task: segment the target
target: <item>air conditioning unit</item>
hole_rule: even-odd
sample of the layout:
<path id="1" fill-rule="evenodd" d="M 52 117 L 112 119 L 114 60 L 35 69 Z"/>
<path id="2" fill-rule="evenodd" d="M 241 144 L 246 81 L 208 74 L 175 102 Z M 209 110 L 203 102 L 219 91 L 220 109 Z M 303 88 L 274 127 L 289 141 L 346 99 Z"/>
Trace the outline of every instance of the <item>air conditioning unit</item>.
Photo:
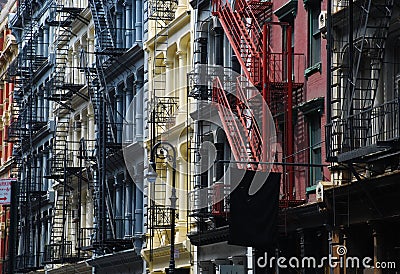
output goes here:
<path id="1" fill-rule="evenodd" d="M 327 15 L 327 11 L 321 11 L 321 12 L 318 19 L 319 25 L 319 30 L 323 31 L 324 30 L 326 29 Z"/>
<path id="2" fill-rule="evenodd" d="M 323 202 L 324 200 L 324 191 L 328 189 L 333 187 L 334 185 L 334 183 L 333 182 L 323 181 L 319 181 L 316 187 L 316 196 L 317 202 Z"/>

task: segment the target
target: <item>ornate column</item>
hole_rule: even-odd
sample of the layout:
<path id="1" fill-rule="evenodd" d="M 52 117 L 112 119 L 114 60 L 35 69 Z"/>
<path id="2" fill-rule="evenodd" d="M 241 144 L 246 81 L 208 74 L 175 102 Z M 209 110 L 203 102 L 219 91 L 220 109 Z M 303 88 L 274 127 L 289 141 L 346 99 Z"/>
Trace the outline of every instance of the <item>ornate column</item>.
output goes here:
<path id="1" fill-rule="evenodd" d="M 44 31 L 43 33 L 43 28 L 42 26 L 39 30 L 38 37 L 38 50 L 37 55 L 42 56 L 43 56 L 45 45 L 43 44 L 44 40 L 44 35 L 43 37 Z"/>
<path id="2" fill-rule="evenodd" d="M 116 123 L 117 131 L 117 142 L 121 143 L 122 141 L 123 117 L 124 113 L 123 108 L 123 91 L 126 90 L 122 87 L 124 86 L 119 86 L 117 87 L 116 88 L 116 92 L 115 96 L 116 100 L 116 107 L 117 111 L 115 119 L 117 124 Z"/>
<path id="3" fill-rule="evenodd" d="M 135 104 L 132 102 L 133 98 L 133 83 L 131 82 L 126 84 L 127 87 L 125 97 L 125 103 L 126 101 L 125 107 L 125 111 L 127 124 L 125 128 L 125 142 L 131 143 L 133 140 L 135 128 L 134 114 L 135 108 Z"/>
<path id="4" fill-rule="evenodd" d="M 38 91 L 37 100 L 37 116 L 39 121 L 44 121 L 44 108 L 43 103 L 44 98 L 43 97 L 43 93 L 44 91 L 42 87 L 39 87 Z"/>
<path id="5" fill-rule="evenodd" d="M 87 197 L 86 190 L 85 192 L 78 194 L 81 195 L 81 206 L 80 204 L 81 210 L 80 208 L 81 212 L 80 220 L 81 224 L 80 223 L 81 228 L 85 228 L 87 223 L 86 220 L 87 203 L 86 199 Z M 82 234 L 81 236 L 83 236 Z"/>
<path id="6" fill-rule="evenodd" d="M 42 152 L 38 152 L 36 156 L 36 178 L 34 178 L 35 182 L 37 182 L 37 184 L 36 188 L 39 192 L 43 187 L 43 182 L 44 184 L 43 175 L 43 166 L 42 164 L 43 156 Z"/>
<path id="7" fill-rule="evenodd" d="M 122 194 L 122 181 L 119 180 L 119 176 L 115 176 L 114 178 L 115 182 L 115 209 L 116 207 L 115 214 L 116 234 L 116 239 L 121 239 L 123 235 L 122 234 L 122 203 L 123 199 Z"/>
<path id="8" fill-rule="evenodd" d="M 187 186 L 187 168 L 186 161 L 182 158 L 178 160 L 178 168 L 179 166 L 178 173 L 179 178 L 178 181 L 178 185 L 179 191 L 178 195 L 179 217 L 179 221 L 184 220 L 186 223 L 187 203 L 187 198 L 186 200 L 187 192 L 186 194 Z"/>
<path id="9" fill-rule="evenodd" d="M 122 14 L 120 6 L 117 4 L 115 15 L 116 15 L 116 34 L 117 32 L 116 39 L 116 46 L 117 48 L 121 48 L 123 47 L 122 34 Z"/>
<path id="10" fill-rule="evenodd" d="M 94 39 L 90 34 L 91 31 L 90 30 L 87 34 L 87 40 L 88 50 L 87 57 L 88 65 L 91 66 L 94 62 Z"/>
<path id="11" fill-rule="evenodd" d="M 136 137 L 137 140 L 141 140 L 143 137 L 143 129 L 144 131 L 143 124 L 143 97 L 143 91 L 142 86 L 143 88 L 143 82 L 139 81 L 136 81 L 136 86 L 135 84 L 136 90 L 135 100 L 136 105 L 135 110 L 135 123 L 136 129 L 135 127 Z"/>
<path id="12" fill-rule="evenodd" d="M 77 67 L 78 67 L 78 63 L 79 53 L 76 47 L 74 45 L 72 55 L 72 66 L 71 71 L 72 75 L 73 83 L 79 83 L 79 75 Z"/>
<path id="13" fill-rule="evenodd" d="M 178 166 L 177 175 L 178 175 L 177 182 L 178 182 L 177 186 L 178 208 L 178 229 L 179 235 L 178 237 L 179 241 L 184 241 L 186 237 L 187 215 L 187 178 L 187 169 L 186 162 L 183 158 L 179 158 L 177 162 Z"/>
<path id="14" fill-rule="evenodd" d="M 78 157 L 79 155 L 79 144 L 81 133 L 81 123 L 79 119 L 79 118 L 74 120 L 73 129 L 73 145 L 72 143 L 73 149 L 73 156 L 72 154 L 74 166 L 78 166 L 79 165 L 79 161 Z"/>
<path id="15" fill-rule="evenodd" d="M 95 125 L 93 109 L 90 107 L 88 107 L 88 111 L 87 115 L 88 119 L 88 140 L 94 140 L 95 138 Z M 89 142 L 88 147 L 89 151 L 90 150 L 94 149 L 94 144 L 93 142 Z"/>
<path id="16" fill-rule="evenodd" d="M 171 94 L 174 88 L 174 83 L 175 79 L 172 69 L 173 71 L 173 61 L 169 60 L 165 60 L 164 62 L 165 68 L 165 91 L 164 95 L 167 96 L 174 96 Z"/>
<path id="17" fill-rule="evenodd" d="M 88 190 L 86 194 L 86 227 L 89 228 L 93 228 L 93 224 L 94 214 L 93 210 L 94 210 L 93 206 L 93 202 L 92 191 Z"/>
<path id="18" fill-rule="evenodd" d="M 129 0 L 124 2 L 125 8 L 125 27 L 126 25 L 125 32 L 125 48 L 130 48 L 132 45 L 132 36 L 134 31 L 132 30 L 133 26 L 132 15 L 132 5 L 131 0 Z"/>
<path id="19" fill-rule="evenodd" d="M 132 182 L 128 177 L 129 175 L 127 171 L 125 173 L 125 178 L 124 182 L 125 188 L 125 212 L 124 237 L 128 238 L 132 237 L 132 202 L 131 204 L 132 198 Z"/>
<path id="20" fill-rule="evenodd" d="M 47 57 L 49 53 L 48 51 L 49 45 L 49 28 L 48 26 L 44 26 L 43 29 L 43 56 Z"/>
<path id="21" fill-rule="evenodd" d="M 144 188 L 143 175 L 143 170 L 139 168 L 138 173 L 138 174 L 135 178 L 135 208 L 134 215 L 135 213 L 134 221 L 135 219 L 134 230 L 134 236 L 135 238 L 134 245 L 136 249 L 138 254 L 140 254 L 140 252 L 143 242 L 143 204 L 144 206 L 143 199 L 143 192 L 142 192 Z"/>
<path id="22" fill-rule="evenodd" d="M 87 136 L 87 119 L 84 119 L 85 115 L 82 111 L 80 115 L 81 119 L 81 135 L 79 141 L 83 138 L 86 140 L 88 139 Z"/>
<path id="23" fill-rule="evenodd" d="M 179 106 L 185 106 L 187 101 L 187 91 L 186 87 L 187 77 L 186 72 L 187 74 L 187 55 L 186 51 L 181 50 L 176 52 L 176 53 L 178 57 L 178 65 L 179 73 L 178 71 L 179 91 Z"/>
<path id="24" fill-rule="evenodd" d="M 48 152 L 46 151 L 44 151 L 42 155 L 42 169 L 43 175 L 47 175 L 48 171 L 47 170 Z M 43 177 L 43 186 L 42 190 L 44 191 L 48 191 L 49 186 L 48 183 L 48 179 L 45 177 Z"/>

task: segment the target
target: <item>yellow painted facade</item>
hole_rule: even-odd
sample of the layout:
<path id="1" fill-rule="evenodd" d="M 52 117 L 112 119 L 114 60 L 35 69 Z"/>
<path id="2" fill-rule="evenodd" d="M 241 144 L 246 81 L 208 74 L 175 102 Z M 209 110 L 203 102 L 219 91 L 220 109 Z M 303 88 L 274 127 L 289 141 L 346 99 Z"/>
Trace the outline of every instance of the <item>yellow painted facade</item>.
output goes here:
<path id="1" fill-rule="evenodd" d="M 186 269 L 187 273 L 192 272 L 193 249 L 187 236 L 191 226 L 188 216 L 188 191 L 190 191 L 190 179 L 188 175 L 188 141 L 190 137 L 190 123 L 187 118 L 191 110 L 187 92 L 187 73 L 192 70 L 192 57 L 193 27 L 190 6 L 186 0 L 179 0 L 176 7 L 174 19 L 164 25 L 158 20 L 149 20 L 149 35 L 147 40 L 144 44 L 144 49 L 148 57 L 148 98 L 150 104 L 147 115 L 151 115 L 152 106 L 157 105 L 153 98 L 172 98 L 176 106 L 165 127 L 156 125 L 157 139 L 171 143 L 177 152 L 177 170 L 176 174 L 177 206 L 175 226 L 176 230 L 175 237 L 175 269 Z M 170 229 L 156 229 L 152 232 L 148 227 L 146 248 L 141 252 L 147 264 L 147 268 L 150 273 L 165 273 L 170 261 Z M 164 198 L 166 207 L 170 206 L 170 200 L 172 180 L 172 167 L 168 164 L 157 165 L 158 177 L 164 177 L 166 186 Z M 148 155 L 150 155 L 152 135 L 151 130 L 145 141 Z M 157 194 L 149 194 L 148 199 L 158 199 Z M 148 211 L 148 219 L 152 218 L 151 211 Z"/>

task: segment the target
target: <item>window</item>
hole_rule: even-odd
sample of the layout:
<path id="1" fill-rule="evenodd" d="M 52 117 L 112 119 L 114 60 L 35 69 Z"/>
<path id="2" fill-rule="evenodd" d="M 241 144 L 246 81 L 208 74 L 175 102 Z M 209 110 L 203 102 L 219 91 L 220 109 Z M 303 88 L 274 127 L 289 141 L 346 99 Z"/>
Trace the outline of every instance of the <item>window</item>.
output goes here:
<path id="1" fill-rule="evenodd" d="M 321 1 L 317 0 L 311 1 L 307 1 L 308 17 L 308 62 L 309 68 L 318 65 L 321 61 L 321 34 L 319 28 L 319 16 L 321 12 Z"/>
<path id="2" fill-rule="evenodd" d="M 321 119 L 319 114 L 313 114 L 309 119 L 309 137 L 310 155 L 309 160 L 310 158 L 310 164 L 322 164 L 321 147 Z M 309 186 L 315 185 L 318 181 L 322 180 L 322 171 L 321 167 L 310 167 L 310 177 Z"/>

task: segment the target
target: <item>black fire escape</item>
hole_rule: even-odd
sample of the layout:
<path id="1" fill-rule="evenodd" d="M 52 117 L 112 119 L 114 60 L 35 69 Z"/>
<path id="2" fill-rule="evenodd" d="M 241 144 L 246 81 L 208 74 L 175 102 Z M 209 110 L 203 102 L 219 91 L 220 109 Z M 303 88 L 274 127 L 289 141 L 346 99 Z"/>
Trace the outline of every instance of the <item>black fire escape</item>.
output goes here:
<path id="1" fill-rule="evenodd" d="M 391 0 L 376 1 L 368 0 L 360 1 L 342 1 L 335 4 L 331 15 L 332 35 L 330 79 L 331 83 L 330 90 L 331 101 L 330 110 L 331 121 L 327 126 L 327 157 L 329 161 L 348 164 L 358 180 L 364 171 L 370 169 L 372 175 L 384 171 L 372 162 L 386 161 L 399 153 L 400 128 L 399 123 L 399 97 L 395 95 L 392 100 L 381 99 L 377 94 L 383 94 L 383 88 L 387 89 L 383 84 L 384 78 L 381 72 L 384 68 L 385 49 L 392 17 L 395 1 Z M 347 33 L 341 37 L 340 33 Z"/>
<path id="2" fill-rule="evenodd" d="M 46 178 L 53 180 L 54 197 L 54 201 L 50 217 L 51 219 L 51 229 L 49 242 L 45 247 L 43 264 L 52 264 L 77 262 L 88 257 L 88 253 L 82 252 L 70 237 L 79 230 L 69 224 L 72 213 L 74 211 L 71 206 L 71 195 L 74 190 L 78 193 L 78 201 L 80 205 L 82 185 L 83 181 L 89 182 L 88 176 L 83 176 L 82 170 L 86 167 L 82 159 L 76 160 L 77 155 L 82 153 L 82 143 L 76 144 L 72 141 L 68 139 L 68 134 L 72 129 L 71 115 L 74 110 L 72 106 L 72 98 L 76 95 L 88 100 L 89 98 L 80 91 L 85 86 L 79 83 L 75 83 L 69 79 L 70 75 L 67 75 L 67 69 L 73 71 L 77 69 L 68 65 L 69 44 L 71 39 L 75 35 L 72 31 L 72 25 L 77 19 L 86 24 L 90 23 L 79 14 L 84 9 L 65 6 L 55 1 L 50 8 L 50 16 L 46 24 L 55 28 L 54 52 L 50 53 L 50 59 L 54 68 L 50 80 L 47 84 L 47 99 L 56 103 L 54 111 L 55 116 L 54 121 L 54 130 L 51 145 L 52 156 L 49 160 Z M 81 228 L 81 221 L 79 217 L 73 220 L 78 227 Z M 77 215 L 81 214 L 78 206 Z M 80 235 L 76 235 L 78 242 Z M 75 148 L 79 145 L 79 149 Z"/>
<path id="3" fill-rule="evenodd" d="M 40 237 L 35 238 L 34 235 L 39 226 L 37 225 L 41 220 L 41 207 L 46 201 L 46 192 L 43 187 L 43 182 L 36 179 L 39 175 L 41 166 L 38 165 L 37 159 L 38 155 L 34 148 L 34 139 L 46 123 L 43 114 L 42 107 L 38 102 L 38 97 L 42 96 L 41 91 L 37 92 L 32 88 L 39 68 L 43 66 L 47 58 L 37 54 L 38 41 L 37 37 L 38 23 L 33 16 L 34 11 L 38 9 L 37 3 L 33 1 L 19 1 L 17 13 L 12 22 L 21 40 L 19 55 L 10 66 L 8 72 L 9 81 L 14 85 L 11 119 L 11 124 L 8 133 L 8 140 L 14 144 L 13 155 L 16 164 L 17 182 L 16 192 L 18 207 L 17 237 L 19 241 L 19 251 L 15 259 L 15 268 L 22 273 L 33 271 L 42 268 L 43 253 L 40 249 Z"/>
<path id="4" fill-rule="evenodd" d="M 84 249 L 93 250 L 101 255 L 109 252 L 132 248 L 133 244 L 132 240 L 128 239 L 121 239 L 116 237 L 116 225 L 111 194 L 110 185 L 107 179 L 108 173 L 108 168 L 111 156 L 121 152 L 122 146 L 122 140 L 118 137 L 122 128 L 122 124 L 118 123 L 115 118 L 116 113 L 110 93 L 113 88 L 108 82 L 107 75 L 107 71 L 115 63 L 117 58 L 126 52 L 126 49 L 116 45 L 116 32 L 118 31 L 114 26 L 114 16 L 112 15 L 115 10 L 115 3 L 112 1 L 94 0 L 90 0 L 89 3 L 95 27 L 95 35 L 96 41 L 94 54 L 96 54 L 95 67 L 90 67 L 88 64 L 84 69 L 86 75 L 88 87 L 88 95 L 93 107 L 96 126 L 96 134 L 95 155 L 92 160 L 94 161 L 93 183 L 94 189 L 94 212 L 95 220 L 92 240 L 85 244 L 82 243 Z"/>

